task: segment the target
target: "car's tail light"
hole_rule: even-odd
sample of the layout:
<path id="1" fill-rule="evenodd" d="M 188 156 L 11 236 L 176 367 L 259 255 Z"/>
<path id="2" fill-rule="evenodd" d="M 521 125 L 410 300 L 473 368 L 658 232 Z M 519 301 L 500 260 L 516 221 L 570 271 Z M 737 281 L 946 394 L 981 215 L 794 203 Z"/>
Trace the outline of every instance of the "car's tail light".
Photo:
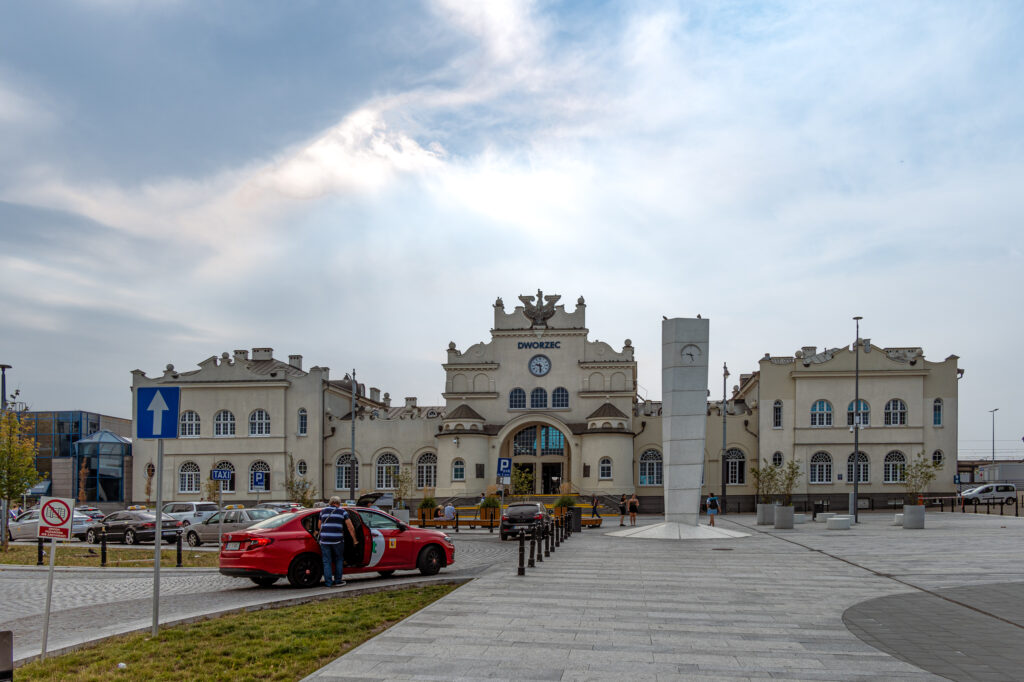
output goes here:
<path id="1" fill-rule="evenodd" d="M 149 528 L 153 528 L 155 527 L 155 523 L 151 522 L 147 522 L 141 524 L 140 528 L 146 529 Z"/>
<path id="2" fill-rule="evenodd" d="M 183 526 L 183 522 L 179 520 L 175 524 L 176 527 L 181 527 Z"/>
<path id="3" fill-rule="evenodd" d="M 501 519 L 503 521 L 508 521 L 509 519 L 509 518 L 506 514 L 502 514 Z"/>
<path id="4" fill-rule="evenodd" d="M 248 547 L 245 549 L 253 549 L 266 546 L 272 543 L 273 540 L 271 538 L 261 537 L 255 537 L 248 540 Z"/>
<path id="5" fill-rule="evenodd" d="M 541 521 L 539 520 L 543 520 L 543 514 L 539 513 L 538 513 L 534 516 L 534 520 Z"/>

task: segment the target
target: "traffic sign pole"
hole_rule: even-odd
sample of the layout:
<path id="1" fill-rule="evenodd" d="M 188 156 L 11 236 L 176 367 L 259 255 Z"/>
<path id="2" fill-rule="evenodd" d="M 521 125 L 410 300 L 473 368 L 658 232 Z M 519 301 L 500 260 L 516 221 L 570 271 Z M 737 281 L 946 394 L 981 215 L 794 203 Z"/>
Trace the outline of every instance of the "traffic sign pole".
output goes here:
<path id="1" fill-rule="evenodd" d="M 54 573 L 56 546 L 56 540 L 51 538 L 49 570 L 46 603 L 42 640 L 41 655 L 41 660 L 45 660 L 47 647 L 49 621 L 51 608 L 52 590 Z"/>
<path id="2" fill-rule="evenodd" d="M 156 533 L 154 539 L 154 569 L 152 615 L 152 636 L 157 638 L 158 634 L 161 549 L 162 538 L 163 472 L 164 440 L 161 438 L 157 440 L 157 488 L 156 511 Z"/>

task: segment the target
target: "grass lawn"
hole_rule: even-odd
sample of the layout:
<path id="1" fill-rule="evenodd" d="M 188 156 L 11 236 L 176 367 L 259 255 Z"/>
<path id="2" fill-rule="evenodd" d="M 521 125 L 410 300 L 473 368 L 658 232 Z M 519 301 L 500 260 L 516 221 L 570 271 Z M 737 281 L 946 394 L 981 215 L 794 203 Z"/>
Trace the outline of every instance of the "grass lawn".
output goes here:
<path id="1" fill-rule="evenodd" d="M 148 633 L 129 635 L 106 641 L 96 646 L 18 668 L 15 674 L 17 680 L 67 680 L 86 681 L 129 680 L 224 680 L 298 680 L 453 590 L 455 585 L 437 585 L 344 598 L 340 597 L 308 604 L 236 614 L 162 630 L 155 641 Z M 120 662 L 126 663 L 125 669 L 117 669 Z"/>
<path id="2" fill-rule="evenodd" d="M 100 567 L 100 546 L 81 543 L 57 543 L 56 566 L 89 566 Z M 153 546 L 141 549 L 107 549 L 107 568 L 144 567 L 153 567 Z M 33 546 L 10 545 L 7 552 L 0 551 L 0 565 L 6 564 L 27 565 L 35 566 L 37 562 L 37 548 Z M 218 552 L 193 552 L 185 545 L 182 550 L 182 567 L 218 567 Z M 169 545 L 161 550 L 161 567 L 176 567 L 176 553 L 174 545 Z M 44 549 L 44 565 L 49 566 L 50 543 L 46 542 Z"/>

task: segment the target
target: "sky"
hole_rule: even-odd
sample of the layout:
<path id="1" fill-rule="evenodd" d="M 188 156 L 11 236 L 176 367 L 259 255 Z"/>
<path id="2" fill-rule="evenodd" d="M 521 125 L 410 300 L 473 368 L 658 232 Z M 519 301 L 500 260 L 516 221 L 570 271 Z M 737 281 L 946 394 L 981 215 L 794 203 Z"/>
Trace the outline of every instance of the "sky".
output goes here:
<path id="1" fill-rule="evenodd" d="M 1024 175 L 1023 5 L 1003 2 L 458 2 L 454 0 L 357 2 L 71 0 L 63 3 L 4 3 L 0 18 L 0 363 L 9 364 L 7 388 L 36 411 L 81 409 L 129 418 L 132 369 L 157 376 L 169 362 L 182 372 L 214 354 L 270 346 L 280 360 L 301 353 L 306 366 L 329 366 L 335 379 L 355 367 L 359 381 L 421 404 L 442 404 L 444 350 L 488 340 L 497 296 L 511 309 L 518 294 L 559 293 L 569 309 L 584 295 L 591 339 L 635 346 L 641 396 L 659 400 L 661 316 L 711 318 L 711 385 L 723 362 L 737 375 L 754 371 L 763 354 L 789 355 L 802 346 L 837 347 L 853 343 L 855 314 L 863 317 L 860 334 L 880 346 L 920 346 L 931 361 L 959 355 L 959 457 L 991 456 L 993 407 L 997 457 L 1024 457 L 1024 401 L 1011 348 L 1022 335 Z"/>

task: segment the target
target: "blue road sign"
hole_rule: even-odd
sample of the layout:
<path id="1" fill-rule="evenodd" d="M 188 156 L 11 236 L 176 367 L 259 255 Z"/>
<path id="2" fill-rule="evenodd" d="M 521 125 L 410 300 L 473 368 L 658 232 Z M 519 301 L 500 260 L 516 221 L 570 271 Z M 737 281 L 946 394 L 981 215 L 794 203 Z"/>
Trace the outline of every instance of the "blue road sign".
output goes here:
<path id="1" fill-rule="evenodd" d="M 141 439 L 176 439 L 180 400 L 180 387 L 141 387 L 137 389 L 136 402 L 136 412 L 135 416 L 137 437 Z"/>
<path id="2" fill-rule="evenodd" d="M 265 472 L 261 471 L 254 471 L 253 474 L 253 487 L 256 489 L 261 489 L 265 488 Z"/>
<path id="3" fill-rule="evenodd" d="M 232 476 L 233 471 L 226 469 L 213 469 L 210 473 L 211 480 L 220 481 L 230 481 Z"/>
<path id="4" fill-rule="evenodd" d="M 498 458 L 498 476 L 503 478 L 511 476 L 511 458 Z"/>

